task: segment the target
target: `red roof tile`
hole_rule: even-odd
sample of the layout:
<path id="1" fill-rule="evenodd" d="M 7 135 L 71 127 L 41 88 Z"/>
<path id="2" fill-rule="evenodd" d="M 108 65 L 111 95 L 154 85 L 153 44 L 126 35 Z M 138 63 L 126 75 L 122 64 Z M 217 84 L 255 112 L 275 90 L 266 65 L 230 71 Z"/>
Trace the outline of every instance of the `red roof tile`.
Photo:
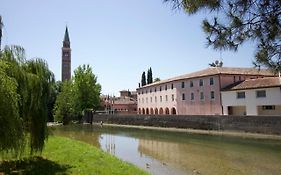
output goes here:
<path id="1" fill-rule="evenodd" d="M 142 87 L 138 88 L 139 89 L 156 85 L 170 82 L 178 80 L 194 78 L 202 77 L 207 76 L 220 74 L 239 75 L 257 75 L 272 76 L 274 75 L 271 71 L 263 69 L 247 68 L 241 68 L 223 67 L 209 67 L 209 68 L 198 71 L 180 76 L 164 80 L 159 81 Z"/>
<path id="2" fill-rule="evenodd" d="M 265 78 L 249 79 L 236 84 L 234 84 L 225 88 L 224 90 L 227 91 L 237 90 L 252 89 L 262 88 L 277 87 L 281 87 L 281 78 L 279 77 L 263 77 Z"/>

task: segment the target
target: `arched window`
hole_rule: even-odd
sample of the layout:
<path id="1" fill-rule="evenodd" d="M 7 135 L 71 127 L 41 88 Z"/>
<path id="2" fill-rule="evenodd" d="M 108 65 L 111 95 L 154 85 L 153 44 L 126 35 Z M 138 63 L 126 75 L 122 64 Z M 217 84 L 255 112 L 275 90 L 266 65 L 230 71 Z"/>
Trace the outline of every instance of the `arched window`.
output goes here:
<path id="1" fill-rule="evenodd" d="M 155 115 L 158 115 L 158 109 L 156 107 L 154 110 Z"/>
<path id="2" fill-rule="evenodd" d="M 171 110 L 171 114 L 176 115 L 176 109 L 173 107 Z"/>
<path id="3" fill-rule="evenodd" d="M 150 108 L 150 114 L 153 115 L 154 113 L 153 108 Z"/>
<path id="4" fill-rule="evenodd" d="M 145 110 L 146 109 L 142 108 L 142 114 L 145 114 Z"/>
<path id="5" fill-rule="evenodd" d="M 165 114 L 168 115 L 169 115 L 169 108 L 165 108 Z"/>
<path id="6" fill-rule="evenodd" d="M 162 115 L 163 113 L 163 108 L 160 108 L 159 110 L 159 114 Z"/>

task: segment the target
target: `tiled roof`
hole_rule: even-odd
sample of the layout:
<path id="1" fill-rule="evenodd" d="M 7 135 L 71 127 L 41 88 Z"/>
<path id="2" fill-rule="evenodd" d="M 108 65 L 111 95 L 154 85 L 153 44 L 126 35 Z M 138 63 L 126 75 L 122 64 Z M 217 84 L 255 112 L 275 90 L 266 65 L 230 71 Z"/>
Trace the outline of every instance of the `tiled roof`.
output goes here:
<path id="1" fill-rule="evenodd" d="M 180 76 L 164 80 L 159 81 L 142 87 L 138 88 L 139 89 L 156 85 L 170 82 L 178 80 L 186 79 L 195 78 L 213 75 L 222 74 L 227 74 L 234 75 L 232 74 L 239 75 L 257 75 L 272 76 L 274 75 L 271 71 L 263 69 L 247 68 L 241 68 L 223 67 L 209 67 L 209 68 L 198 71 Z"/>
<path id="2" fill-rule="evenodd" d="M 224 89 L 226 91 L 238 90 L 251 89 L 262 88 L 277 87 L 281 87 L 281 78 L 279 77 L 263 77 L 265 78 L 249 79 L 248 79 L 244 81 L 234 84 L 229 86 Z"/>
<path id="3" fill-rule="evenodd" d="M 114 104 L 135 104 L 138 102 L 134 99 L 129 97 L 122 98 L 124 97 L 119 97 L 114 100 Z"/>

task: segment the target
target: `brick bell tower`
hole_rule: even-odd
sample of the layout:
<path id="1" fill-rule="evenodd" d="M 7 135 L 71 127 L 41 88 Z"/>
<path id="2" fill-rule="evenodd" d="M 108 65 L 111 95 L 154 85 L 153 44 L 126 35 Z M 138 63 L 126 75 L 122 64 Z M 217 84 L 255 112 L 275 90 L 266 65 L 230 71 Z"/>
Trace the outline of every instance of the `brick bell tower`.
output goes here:
<path id="1" fill-rule="evenodd" d="M 68 32 L 68 28 L 66 27 L 63 43 L 62 52 L 62 69 L 61 76 L 62 74 L 61 80 L 63 81 L 72 79 L 71 78 L 71 54 L 70 41 Z"/>

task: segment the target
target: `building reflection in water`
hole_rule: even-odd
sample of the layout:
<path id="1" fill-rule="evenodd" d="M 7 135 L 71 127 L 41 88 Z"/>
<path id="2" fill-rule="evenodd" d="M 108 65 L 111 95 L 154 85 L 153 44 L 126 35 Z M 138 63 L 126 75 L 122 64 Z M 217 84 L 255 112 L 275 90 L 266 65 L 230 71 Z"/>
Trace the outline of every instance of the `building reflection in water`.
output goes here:
<path id="1" fill-rule="evenodd" d="M 152 174 L 159 175 L 199 174 L 218 175 L 222 174 L 233 175 L 263 174 L 280 175 L 281 169 L 280 163 L 281 159 L 281 143 L 279 141 L 248 139 L 228 137 L 196 135 L 183 133 L 163 132 L 154 132 L 147 130 L 141 130 L 118 128 L 112 128 L 89 126 L 78 126 L 66 126 L 54 128 L 50 128 L 54 135 L 59 135 L 83 141 L 93 145 L 118 157 L 123 160 L 130 162 L 146 170 Z"/>
<path id="2" fill-rule="evenodd" d="M 100 137 L 103 139 L 105 139 L 105 148 L 107 152 L 113 155 L 116 155 L 115 150 L 116 145 L 115 144 L 115 136 L 113 135 L 107 134 L 105 134 Z"/>
<path id="3" fill-rule="evenodd" d="M 161 162 L 165 165 L 171 165 L 183 170 L 188 174 L 205 174 L 216 175 L 220 174 L 237 175 L 260 174 L 270 174 L 277 174 L 281 172 L 280 161 L 280 156 L 272 153 L 271 150 L 260 148 L 254 148 L 250 146 L 232 144 L 221 142 L 209 142 L 207 141 L 203 142 L 196 140 L 191 140 L 187 142 L 171 142 L 164 140 L 140 139 L 139 144 L 138 151 L 142 154 L 153 157 Z"/>
<path id="4" fill-rule="evenodd" d="M 74 130 L 75 128 L 71 131 L 72 130 L 65 130 L 61 129 L 51 130 L 52 134 L 61 136 L 66 137 L 73 139 L 82 141 L 95 146 L 99 148 L 101 148 L 100 141 L 99 143 L 100 134 L 96 132 L 92 132 L 81 130 Z"/>

